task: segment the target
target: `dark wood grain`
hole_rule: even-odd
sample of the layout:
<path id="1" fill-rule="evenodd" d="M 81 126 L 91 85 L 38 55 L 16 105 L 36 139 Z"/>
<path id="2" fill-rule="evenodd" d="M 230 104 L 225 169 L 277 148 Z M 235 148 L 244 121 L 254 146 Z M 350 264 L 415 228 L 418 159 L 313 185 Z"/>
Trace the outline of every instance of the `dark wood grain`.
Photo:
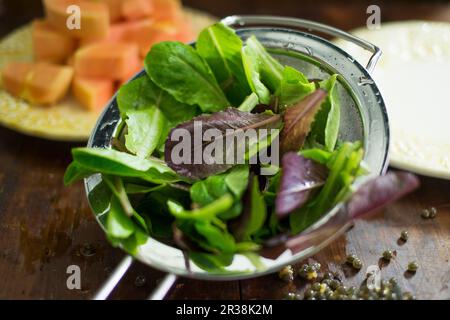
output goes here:
<path id="1" fill-rule="evenodd" d="M 0 299 L 89 299 L 125 254 L 111 247 L 90 212 L 81 183 L 65 188 L 62 183 L 63 172 L 70 160 L 70 150 L 75 144 L 47 141 L 22 135 L 0 127 L 0 280 Z M 365 266 L 378 263 L 382 252 L 387 249 L 397 250 L 397 257 L 382 269 L 383 277 L 396 276 L 402 287 L 415 293 L 419 299 L 450 299 L 450 181 L 422 177 L 422 187 L 413 194 L 390 206 L 374 218 L 356 222 L 354 228 L 313 258 L 329 269 L 340 272 L 350 286 L 361 282 L 365 272 L 355 273 L 342 264 L 347 253 L 355 253 L 360 256 Z M 288 15 L 321 21 L 345 29 L 351 29 L 365 24 L 367 4 L 380 4 L 383 21 L 414 19 L 450 21 L 450 6 L 448 1 L 348 1 L 344 6 L 342 1 L 269 1 L 191 0 L 184 3 L 220 16 L 239 13 Z M 300 280 L 287 284 L 279 280 L 276 274 L 239 282 L 208 282 L 180 278 L 168 297 L 172 299 L 259 299 L 282 298 L 287 291 L 301 290 L 305 284 Z M 113 299 L 144 299 L 161 279 L 163 273 L 136 262 L 112 296 Z M 0 35 L 4 35 L 16 27 L 43 13 L 39 1 L 16 0 L 12 1 L 0 1 Z M 66 268 L 73 264 L 80 265 L 82 273 L 82 290 L 68 290 L 66 286 Z M 437 219 L 423 220 L 420 216 L 421 209 L 430 206 L 438 207 Z M 407 262 L 417 260 L 420 266 L 418 272 L 412 277 L 404 273 Z M 410 238 L 406 244 L 396 242 L 402 229 L 409 230 Z M 136 284 L 136 277 L 146 280 Z"/>

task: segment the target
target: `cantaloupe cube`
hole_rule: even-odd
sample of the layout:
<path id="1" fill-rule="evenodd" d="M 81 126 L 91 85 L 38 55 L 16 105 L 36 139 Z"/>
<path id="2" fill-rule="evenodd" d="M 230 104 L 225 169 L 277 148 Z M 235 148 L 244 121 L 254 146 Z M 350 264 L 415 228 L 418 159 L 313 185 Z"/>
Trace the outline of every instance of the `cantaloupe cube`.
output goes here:
<path id="1" fill-rule="evenodd" d="M 44 0 L 44 4 L 47 20 L 56 28 L 60 31 L 65 33 L 73 37 L 79 38 L 88 37 L 92 38 L 99 37 L 97 38 L 107 37 L 109 26 L 109 11 L 108 6 L 104 3 L 81 0 Z M 70 18 L 73 14 L 66 12 L 70 6 L 78 6 L 80 14 L 80 28 L 69 29 L 68 22 L 73 21 Z"/>
<path id="2" fill-rule="evenodd" d="M 25 90 L 25 83 L 28 76 L 33 67 L 33 63 L 23 62 L 11 62 L 5 66 L 2 72 L 2 80 L 4 89 L 14 96 L 18 97 L 22 97 Z"/>
<path id="3" fill-rule="evenodd" d="M 115 80 L 120 80 L 130 74 L 130 69 L 135 68 L 134 60 L 138 59 L 138 49 L 135 44 L 125 43 L 115 43 L 108 42 L 89 45 L 78 50 L 75 55 L 74 64 L 76 76 L 100 78 L 105 78 Z"/>
<path id="4" fill-rule="evenodd" d="M 135 20 L 146 18 L 151 16 L 153 12 L 153 2 L 148 0 L 127 0 L 122 2 L 122 15 L 125 19 L 130 21 Z"/>
<path id="5" fill-rule="evenodd" d="M 112 23 L 119 21 L 122 17 L 122 3 L 127 1 L 129 0 L 89 0 L 94 2 L 105 3 L 108 7 L 109 11 L 110 21 Z"/>
<path id="6" fill-rule="evenodd" d="M 105 106 L 108 101 L 110 100 L 114 92 L 114 83 L 111 79 L 90 78 L 86 78 L 75 76 L 73 81 L 72 88 L 72 92 L 74 96 L 80 104 L 84 107 L 89 110 L 98 110 Z"/>
<path id="7" fill-rule="evenodd" d="M 42 20 L 35 20 L 32 25 L 32 36 L 34 56 L 36 61 L 44 61 L 58 63 L 63 63 L 75 51 L 78 42 L 73 38 L 70 37 L 54 28 L 49 22 Z"/>
<path id="8" fill-rule="evenodd" d="M 158 21 L 170 21 L 174 22 L 178 20 L 182 14 L 181 6 L 181 2 L 177 0 L 152 0 L 153 6 L 153 13 L 152 18 Z"/>
<path id="9" fill-rule="evenodd" d="M 73 68 L 66 66 L 60 66 L 53 64 L 41 62 L 37 63 L 26 63 L 14 62 L 7 65 L 3 71 L 3 83 L 4 87 L 9 93 L 35 104 L 51 104 L 56 102 L 63 98 L 66 94 L 70 85 L 73 74 Z"/>
<path id="10" fill-rule="evenodd" d="M 35 63 L 33 66 L 25 82 L 25 89 L 22 96 L 24 99 L 32 103 L 39 104 L 52 104 L 62 99 L 66 94 L 70 86 L 73 74 L 73 68 L 66 66 L 62 66 L 46 63 Z"/>
<path id="11" fill-rule="evenodd" d="M 148 30 L 154 24 L 153 20 L 149 19 L 141 19 L 141 20 L 121 22 L 115 23 L 110 26 L 108 34 L 105 38 L 101 39 L 95 38 L 87 38 L 81 39 L 80 44 L 81 47 L 99 42 L 129 42 L 134 43 L 137 34 L 142 34 L 141 30 Z"/>

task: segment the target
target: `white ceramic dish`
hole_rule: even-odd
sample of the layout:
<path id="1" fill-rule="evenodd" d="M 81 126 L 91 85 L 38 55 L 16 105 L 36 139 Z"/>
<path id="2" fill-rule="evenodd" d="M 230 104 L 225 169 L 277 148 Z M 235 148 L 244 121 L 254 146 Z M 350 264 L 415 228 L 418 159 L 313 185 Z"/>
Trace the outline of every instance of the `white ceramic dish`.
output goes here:
<path id="1" fill-rule="evenodd" d="M 366 28 L 362 28 L 352 31 L 351 33 L 376 45 L 381 48 L 383 54 L 372 76 L 383 94 L 390 120 L 391 135 L 390 164 L 395 167 L 434 177 L 450 179 L 450 102 L 449 98 L 450 82 L 450 23 L 415 21 L 384 23 L 379 30 L 370 30 Z M 359 61 L 367 61 L 367 53 L 351 43 L 338 40 L 334 42 Z"/>

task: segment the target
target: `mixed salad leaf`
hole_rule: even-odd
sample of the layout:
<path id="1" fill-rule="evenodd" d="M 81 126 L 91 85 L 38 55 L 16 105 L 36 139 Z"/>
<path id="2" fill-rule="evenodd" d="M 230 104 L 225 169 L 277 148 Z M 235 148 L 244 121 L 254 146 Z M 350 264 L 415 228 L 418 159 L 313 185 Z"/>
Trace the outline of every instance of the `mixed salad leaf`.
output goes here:
<path id="1" fill-rule="evenodd" d="M 202 31 L 195 46 L 174 42 L 162 42 L 153 46 L 145 60 L 146 74 L 129 82 L 120 88 L 117 99 L 123 126 L 111 149 L 77 148 L 72 149 L 73 161 L 67 169 L 64 179 L 66 185 L 94 174 L 101 174 L 101 182 L 88 194 L 92 207 L 105 226 L 108 238 L 112 244 L 121 246 L 133 255 L 149 235 L 178 247 L 199 267 L 212 272 L 225 272 L 225 267 L 232 263 L 234 254 L 241 253 L 258 268 L 261 264 L 256 253 L 277 242 L 288 248 L 297 248 L 304 239 L 311 238 L 309 228 L 338 203 L 346 203 L 354 219 L 417 187 L 417 178 L 401 173 L 393 173 L 369 182 L 354 193 L 354 180 L 366 173 L 362 165 L 364 152 L 361 142 L 341 141 L 339 137 L 340 117 L 339 75 L 332 75 L 320 81 L 311 81 L 299 70 L 283 65 L 271 56 L 270 52 L 253 35 L 244 41 L 225 25 L 218 23 Z M 187 148 L 179 148 L 180 132 L 203 137 L 210 129 L 218 134 L 213 139 L 188 141 Z M 255 156 L 260 152 L 277 152 L 277 140 L 282 164 L 267 163 Z M 238 138 L 237 132 L 253 129 L 265 133 L 249 139 Z M 210 157 L 197 162 L 195 156 L 209 149 L 213 150 Z M 229 151 L 244 150 L 244 154 L 239 160 Z M 232 149 L 222 142 L 236 138 Z M 187 161 L 174 161 L 174 154 Z M 262 169 L 270 169 L 270 175 L 262 174 Z"/>

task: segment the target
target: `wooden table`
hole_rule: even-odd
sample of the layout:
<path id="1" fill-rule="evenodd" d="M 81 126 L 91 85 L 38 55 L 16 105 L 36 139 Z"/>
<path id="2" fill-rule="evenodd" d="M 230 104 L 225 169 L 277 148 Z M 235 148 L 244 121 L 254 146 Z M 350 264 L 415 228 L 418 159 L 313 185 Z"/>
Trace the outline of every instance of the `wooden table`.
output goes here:
<path id="1" fill-rule="evenodd" d="M 90 212 L 81 182 L 67 189 L 62 183 L 63 172 L 70 161 L 70 150 L 76 144 L 47 141 L 22 135 L 0 127 L 0 298 L 37 299 L 89 299 L 124 255 L 120 250 L 111 248 Z M 397 257 L 381 270 L 384 277 L 397 277 L 401 287 L 412 292 L 420 299 L 450 299 L 450 181 L 421 177 L 422 187 L 417 191 L 387 208 L 370 220 L 358 221 L 353 229 L 314 257 L 322 266 L 342 273 L 348 285 L 356 285 L 362 281 L 365 272 L 354 273 L 342 264 L 347 253 L 356 253 L 365 265 L 378 264 L 382 252 L 387 249 L 397 250 Z M 346 29 L 365 24 L 367 4 L 378 3 L 381 7 L 383 21 L 408 19 L 429 19 L 450 21 L 450 4 L 441 1 L 353 1 L 344 6 L 341 1 L 246 1 L 217 0 L 213 1 L 191 0 L 184 3 L 220 16 L 237 13 L 276 14 L 294 16 L 321 21 Z M 168 298 L 175 299 L 262 299 L 281 298 L 289 291 L 304 286 L 300 279 L 289 285 L 278 279 L 276 274 L 251 280 L 227 282 L 205 282 L 186 279 L 179 279 Z M 164 274 L 136 262 L 111 297 L 115 299 L 145 299 Z M 41 8 L 36 2 L 22 1 L 0 1 L 0 35 L 41 14 Z M 81 267 L 81 290 L 68 290 L 66 286 L 66 268 L 73 263 Z M 437 218 L 424 221 L 420 216 L 421 210 L 430 206 L 438 208 Z M 419 271 L 411 278 L 404 270 L 411 260 L 419 261 Z M 410 239 L 403 245 L 396 242 L 402 229 L 409 230 Z M 136 278 L 143 278 L 146 282 L 136 283 Z"/>

